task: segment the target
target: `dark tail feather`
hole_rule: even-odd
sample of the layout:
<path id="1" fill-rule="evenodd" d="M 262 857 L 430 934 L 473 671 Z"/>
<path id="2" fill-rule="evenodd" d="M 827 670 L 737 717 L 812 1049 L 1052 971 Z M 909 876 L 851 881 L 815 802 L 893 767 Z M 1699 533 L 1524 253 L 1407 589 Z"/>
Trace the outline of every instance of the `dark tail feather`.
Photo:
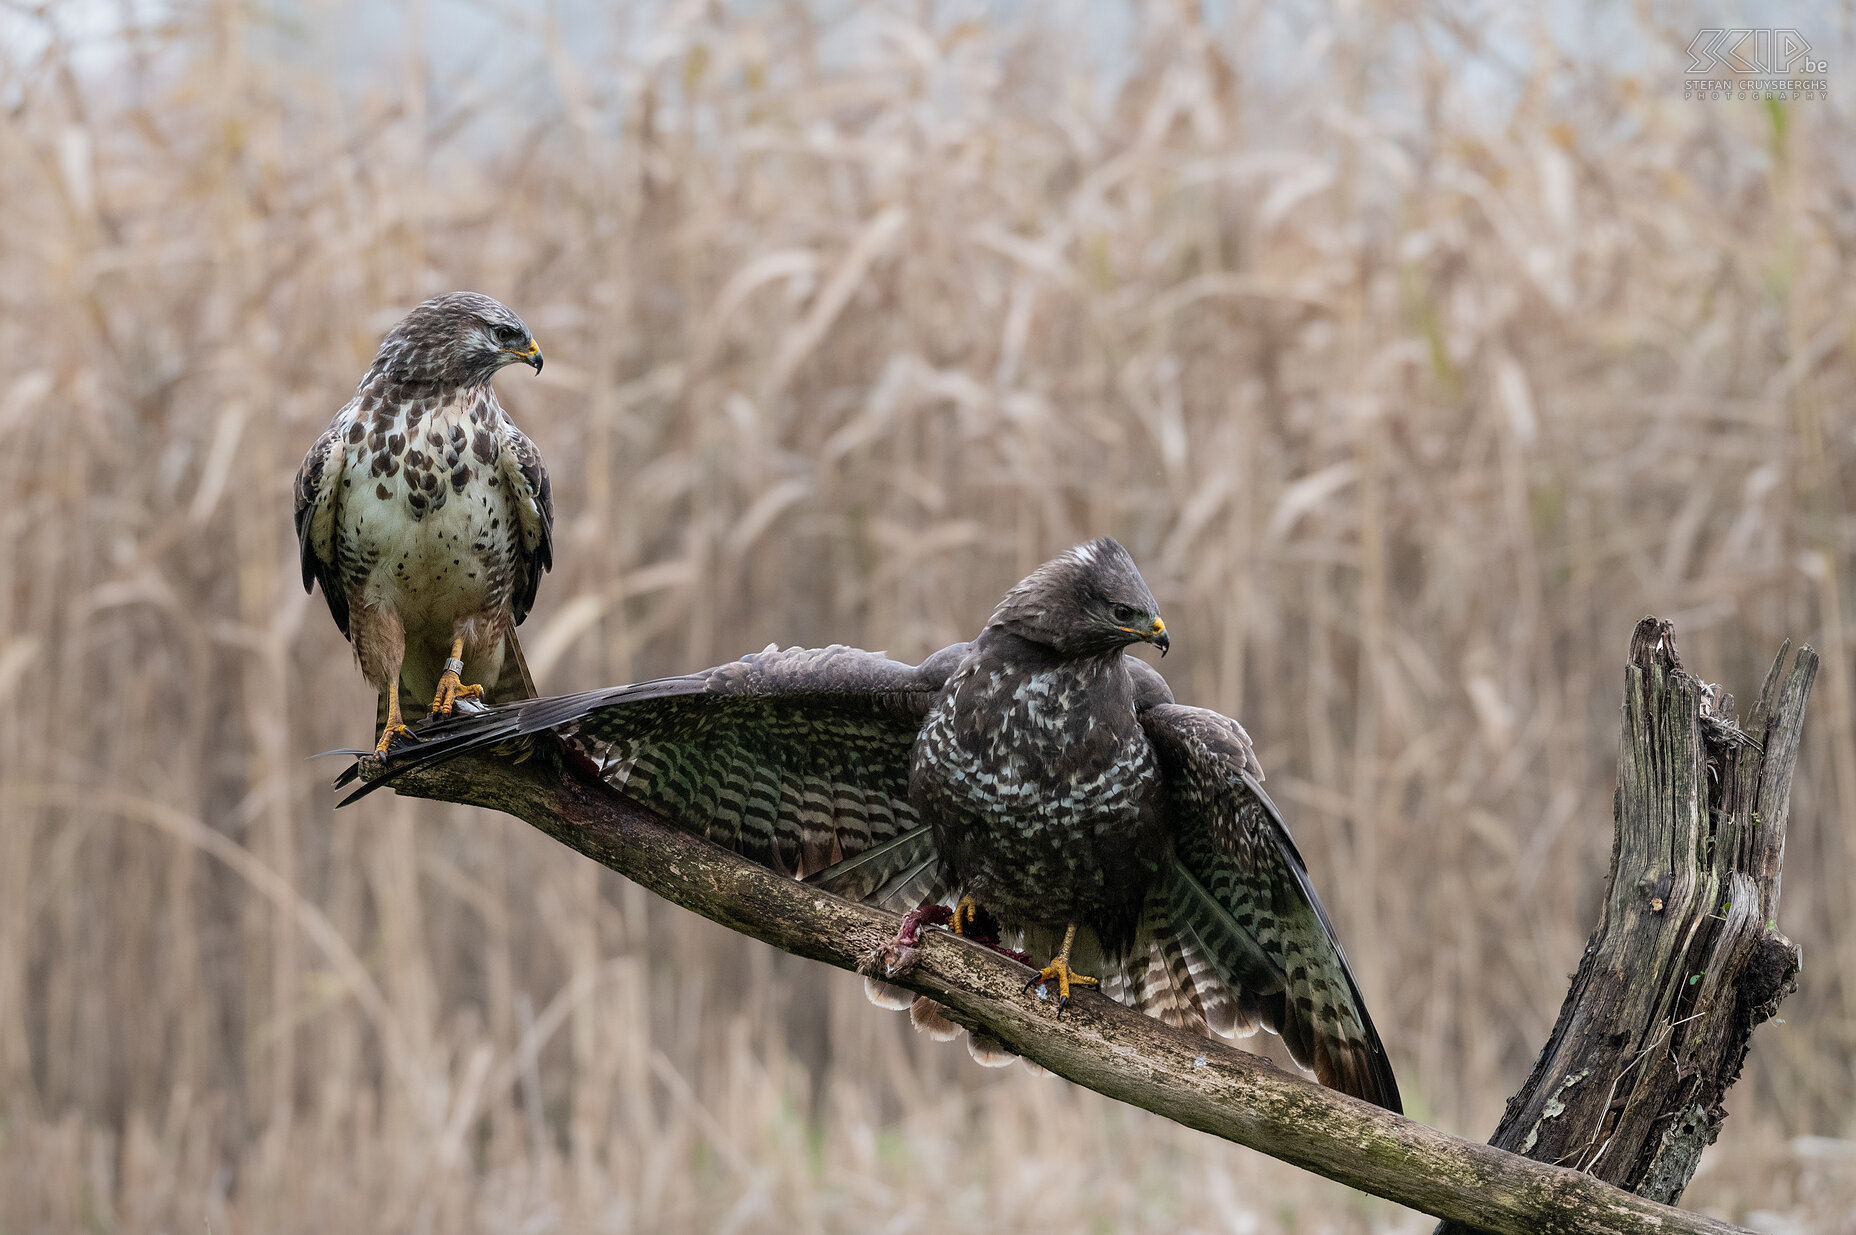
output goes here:
<path id="1" fill-rule="evenodd" d="M 515 631 L 511 628 L 505 636 L 504 663 L 495 688 L 491 692 L 490 703 L 499 704 L 537 698 L 538 692 Z"/>
<path id="2" fill-rule="evenodd" d="M 474 750 L 552 729 L 585 718 L 589 713 L 614 702 L 647 700 L 701 692 L 706 680 L 701 675 L 660 679 L 640 684 L 545 698 L 531 698 L 503 703 L 482 712 L 458 715 L 426 726 L 415 732 L 416 744 L 390 753 L 386 772 L 338 803 L 344 806 L 390 783 L 400 775 Z M 359 762 L 337 778 L 336 787 L 343 788 L 360 777 Z M 521 681 L 532 690 L 519 647 L 512 644 Z"/>
<path id="3" fill-rule="evenodd" d="M 468 716 L 455 717 L 427 729 L 417 736 L 416 744 L 390 752 L 385 773 L 368 781 L 339 802 L 337 806 L 346 806 L 391 783 L 409 772 L 459 756 L 470 751 L 514 739 L 533 731 L 524 729 L 521 722 L 522 704 L 515 703 Z M 343 788 L 359 779 L 364 761 L 358 759 L 335 780 L 336 789 Z"/>
<path id="4" fill-rule="evenodd" d="M 1124 957 L 1105 965 L 1102 975 L 1103 993 L 1169 1025 L 1199 1033 L 1207 1032 L 1207 1017 L 1198 984 L 1194 981 L 1186 948 L 1170 921 L 1164 889 L 1157 889 L 1147 898 L 1132 945 Z"/>
<path id="5" fill-rule="evenodd" d="M 1366 1042 L 1324 1035 L 1317 1040 L 1314 1061 L 1314 1070 L 1317 1080 L 1324 1085 L 1374 1103 L 1394 1112 L 1402 1113 L 1402 1105 L 1397 1083 L 1382 1045 L 1369 1024 Z"/>

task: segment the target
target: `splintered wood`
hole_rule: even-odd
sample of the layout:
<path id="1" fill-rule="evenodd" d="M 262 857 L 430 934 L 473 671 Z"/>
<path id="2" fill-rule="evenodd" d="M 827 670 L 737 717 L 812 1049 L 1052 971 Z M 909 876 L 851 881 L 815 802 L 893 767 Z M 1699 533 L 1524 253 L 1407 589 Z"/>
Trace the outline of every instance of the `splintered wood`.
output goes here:
<path id="1" fill-rule="evenodd" d="M 1510 1102 L 1491 1144 L 1544 1162 L 1573 1167 L 1646 1197 L 1673 1205 L 1725 1119 L 1724 1098 L 1740 1072 L 1754 1030 L 1796 986 L 1801 950 L 1777 928 L 1780 880 L 1791 785 L 1817 654 L 1805 647 L 1787 665 L 1789 642 L 1782 647 L 1745 722 L 1735 722 L 1732 697 L 1682 669 L 1670 624 L 1649 616 L 1634 631 L 1625 682 L 1612 864 L 1603 909 L 1548 1041 L 1524 1087 Z M 1445 1223 L 1437 1235 L 1468 1235 L 1473 1228 Z"/>

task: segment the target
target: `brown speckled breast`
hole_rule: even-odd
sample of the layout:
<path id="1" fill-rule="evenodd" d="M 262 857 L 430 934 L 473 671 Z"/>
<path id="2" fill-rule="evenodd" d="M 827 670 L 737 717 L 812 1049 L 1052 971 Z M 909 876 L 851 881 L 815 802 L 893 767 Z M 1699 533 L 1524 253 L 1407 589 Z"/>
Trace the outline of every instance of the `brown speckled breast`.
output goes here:
<path id="1" fill-rule="evenodd" d="M 410 636 L 428 629 L 446 640 L 456 619 L 474 614 L 497 615 L 508 609 L 519 535 L 513 503 L 500 474 L 501 448 L 494 423 L 502 414 L 487 386 L 459 389 L 446 399 L 394 390 L 379 381 L 364 392 L 346 436 L 348 455 L 340 525 L 338 562 L 352 604 L 390 604 L 398 613 Z"/>

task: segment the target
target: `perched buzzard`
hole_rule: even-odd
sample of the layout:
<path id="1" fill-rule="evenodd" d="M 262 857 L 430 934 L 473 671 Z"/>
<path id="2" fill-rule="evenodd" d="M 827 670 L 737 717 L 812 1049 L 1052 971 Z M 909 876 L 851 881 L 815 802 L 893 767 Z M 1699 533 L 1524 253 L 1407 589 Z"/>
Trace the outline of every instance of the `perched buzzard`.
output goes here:
<path id="1" fill-rule="evenodd" d="M 489 383 L 499 368 L 518 362 L 542 370 L 542 352 L 519 317 L 494 299 L 473 292 L 454 292 L 423 302 L 387 334 L 353 398 L 312 446 L 295 479 L 295 516 L 305 589 L 318 580 L 334 619 L 351 643 L 363 674 L 383 695 L 385 722 L 375 753 L 384 757 L 395 734 L 405 734 L 398 695 L 401 684 L 437 714 L 450 715 L 457 700 L 498 688 L 498 699 L 527 699 L 535 694 L 513 630 L 532 608 L 541 574 L 552 567 L 550 484 L 537 449 L 509 420 Z"/>
<path id="2" fill-rule="evenodd" d="M 1124 649 L 1143 640 L 1166 650 L 1169 637 L 1153 597 L 1123 547 L 1101 538 L 1049 561 L 1006 595 L 979 636 L 910 666 L 850 648 L 768 650 L 698 674 L 514 705 L 439 726 L 388 767 L 388 773 L 550 729 L 590 758 L 611 785 L 669 819 L 759 862 L 857 900 L 907 913 L 902 944 L 926 917 L 987 938 L 1014 932 L 1048 964 L 1037 976 L 1067 1000 L 1072 985 L 1099 982 L 1106 994 L 1180 1027 L 1242 1036 L 1268 1027 L 1323 1083 L 1397 1111 L 1397 1083 L 1342 951 L 1279 812 L 1263 791 L 1248 735 L 1229 717 L 1175 703 L 1163 677 Z M 927 1000 L 914 1001 L 918 1025 L 953 1030 Z"/>

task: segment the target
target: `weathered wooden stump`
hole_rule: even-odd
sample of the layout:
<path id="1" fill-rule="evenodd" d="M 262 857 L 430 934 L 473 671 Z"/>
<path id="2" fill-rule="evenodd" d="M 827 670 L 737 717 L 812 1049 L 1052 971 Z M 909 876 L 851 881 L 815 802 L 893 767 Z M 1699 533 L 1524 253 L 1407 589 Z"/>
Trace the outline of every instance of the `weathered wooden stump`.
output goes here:
<path id="1" fill-rule="evenodd" d="M 1786 668 L 1789 642 L 1783 646 L 1744 725 L 1734 723 L 1732 697 L 1682 670 L 1669 623 L 1650 617 L 1637 624 L 1626 671 L 1612 863 L 1602 912 L 1550 1035 L 1525 1086 L 1511 1099 L 1491 1144 L 1537 1160 L 1569 1166 L 1666 1205 L 1676 1203 L 1725 1118 L 1724 1097 L 1740 1073 L 1753 1031 L 1795 987 L 1802 954 L 1777 926 L 1781 862 L 1804 709 L 1819 657 L 1804 647 Z M 1437 1235 L 1469 1235 L 1472 1227 L 1446 1221 Z"/>

